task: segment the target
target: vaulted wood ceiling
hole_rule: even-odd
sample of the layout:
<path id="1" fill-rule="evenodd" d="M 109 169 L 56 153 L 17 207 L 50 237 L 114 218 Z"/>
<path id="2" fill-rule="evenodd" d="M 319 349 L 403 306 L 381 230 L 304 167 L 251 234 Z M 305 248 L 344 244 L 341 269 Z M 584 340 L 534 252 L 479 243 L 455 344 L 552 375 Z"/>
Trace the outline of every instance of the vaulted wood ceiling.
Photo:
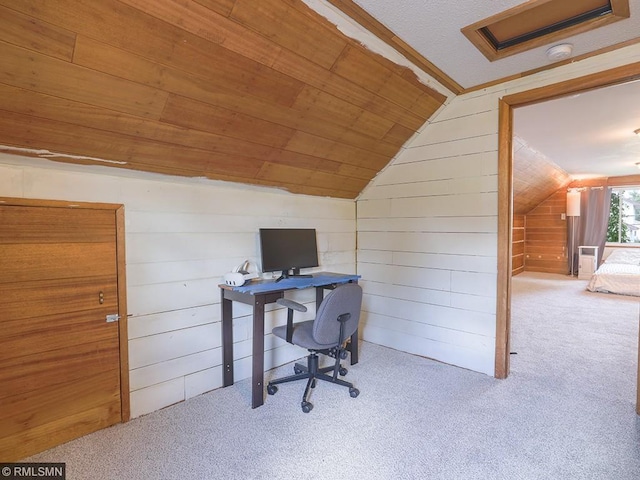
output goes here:
<path id="1" fill-rule="evenodd" d="M 447 98 L 419 81 L 414 73 L 374 53 L 342 34 L 338 29 L 299 0 L 0 0 L 0 146 L 0 150 L 44 157 L 63 162 L 94 164 L 160 173 L 280 187 L 296 193 L 354 199 Z"/>

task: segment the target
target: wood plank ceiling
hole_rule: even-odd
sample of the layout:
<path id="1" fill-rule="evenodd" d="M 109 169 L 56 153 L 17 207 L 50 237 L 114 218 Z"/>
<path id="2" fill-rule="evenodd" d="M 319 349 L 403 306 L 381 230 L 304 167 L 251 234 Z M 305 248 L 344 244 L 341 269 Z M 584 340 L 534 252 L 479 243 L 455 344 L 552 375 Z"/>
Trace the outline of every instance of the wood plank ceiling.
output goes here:
<path id="1" fill-rule="evenodd" d="M 296 193 L 354 199 L 447 98 L 419 81 L 414 73 L 362 47 L 299 0 L 0 0 L 0 145 L 13 154 L 19 148 L 52 152 L 47 158 L 64 162 L 94 164 L 167 174 L 280 187 Z"/>
<path id="2" fill-rule="evenodd" d="M 513 186 L 513 214 L 518 215 L 526 215 L 560 190 L 566 188 L 572 181 L 571 176 L 552 161 L 527 145 L 527 143 L 518 137 L 514 137 Z"/>

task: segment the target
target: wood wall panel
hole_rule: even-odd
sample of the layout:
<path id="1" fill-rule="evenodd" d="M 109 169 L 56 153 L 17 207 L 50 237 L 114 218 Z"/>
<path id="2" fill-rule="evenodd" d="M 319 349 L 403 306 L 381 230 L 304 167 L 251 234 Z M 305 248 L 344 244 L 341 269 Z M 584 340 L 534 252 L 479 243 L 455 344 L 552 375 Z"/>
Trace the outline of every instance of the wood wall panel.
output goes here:
<path id="1" fill-rule="evenodd" d="M 46 120 L 8 113 L 0 117 L 0 128 L 5 136 L 20 144 L 34 148 L 44 148 L 54 151 L 81 156 L 67 160 L 88 165 L 96 163 L 91 156 L 96 148 L 110 149 L 111 159 L 105 164 L 147 171 L 153 171 L 177 175 L 180 171 L 189 172 L 194 176 L 206 172 L 217 175 L 221 178 L 229 172 L 237 173 L 238 177 L 253 178 L 263 163 L 262 160 L 236 155 L 226 155 L 193 148 L 180 148 L 175 145 L 148 141 L 140 137 L 125 135 L 115 135 L 109 132 L 77 126 L 65 134 L 65 125 L 60 126 L 60 122 Z M 175 162 L 176 158 L 183 162 L 182 166 Z"/>
<path id="2" fill-rule="evenodd" d="M 236 0 L 198 0 L 198 3 L 226 17 L 230 15 L 234 7 Z"/>
<path id="3" fill-rule="evenodd" d="M 344 100 L 311 87 L 305 87 L 296 100 L 293 109 L 299 112 L 301 116 L 320 123 L 323 118 L 332 118 L 335 126 L 359 133 L 377 140 L 381 139 L 392 126 L 393 122 L 385 119 L 377 114 L 369 112 Z"/>
<path id="4" fill-rule="evenodd" d="M 192 45 L 190 51 L 183 52 L 192 60 L 186 65 L 173 61 L 165 62 L 158 58 L 146 59 L 143 52 L 132 52 L 118 48 L 82 35 L 78 35 L 74 56 L 74 63 L 166 91 L 179 94 L 187 97 L 212 103 L 216 102 L 221 91 L 239 95 L 245 95 L 288 107 L 292 104 L 303 87 L 303 83 L 270 69 L 261 69 L 259 64 L 246 60 L 234 58 L 225 50 L 220 48 L 205 51 L 197 50 Z M 235 81 L 240 77 L 246 77 L 243 83 Z M 197 43 L 203 43 L 198 38 Z"/>
<path id="5" fill-rule="evenodd" d="M 261 0 L 255 3 L 251 2 L 236 1 L 231 13 L 230 18 L 264 36 L 285 48 L 313 61 L 326 69 L 331 69 L 338 58 L 347 45 L 346 39 L 338 37 L 328 30 L 328 26 L 319 23 L 310 25 L 308 15 L 298 10 L 293 6 L 298 2 L 292 2 L 280 0 Z"/>
<path id="6" fill-rule="evenodd" d="M 158 123 L 96 107 L 90 107 L 85 104 L 42 94 L 34 94 L 26 90 L 0 84 L 0 96 L 4 97 L 6 105 L 11 109 L 26 116 L 32 113 L 40 118 L 55 120 L 60 110 L 64 110 L 70 123 L 129 136 L 133 130 L 140 138 L 201 149 L 216 153 L 224 153 L 229 155 L 262 159 L 297 162 L 303 164 L 305 154 L 314 157 L 315 165 L 321 165 L 333 171 L 354 172 L 354 167 L 363 166 L 363 171 L 355 177 L 364 176 L 368 179 L 387 163 L 387 157 L 360 148 L 306 133 L 299 130 L 289 129 L 295 136 L 286 145 L 283 150 L 272 148 L 277 146 L 273 137 L 264 136 L 264 145 L 256 143 L 257 137 L 251 141 L 204 131 L 189 129 L 186 121 L 184 127 L 167 123 Z M 199 110 L 210 108 L 206 105 L 182 98 L 182 107 L 189 105 L 191 114 L 196 117 L 203 117 L 208 112 Z M 265 124 L 284 133 L 285 127 L 267 123 Z M 165 109 L 165 115 L 170 115 L 169 111 Z"/>
<path id="7" fill-rule="evenodd" d="M 0 7 L 0 28 L 3 40 L 13 45 L 34 50 L 62 60 L 71 61 L 73 55 L 76 36 L 73 32 L 55 26 L 7 8 Z"/>
<path id="8" fill-rule="evenodd" d="M 282 126 L 272 122 L 263 120 L 258 117 L 251 116 L 229 110 L 223 107 L 215 106 L 208 103 L 196 101 L 182 96 L 171 95 L 162 116 L 162 121 L 171 125 L 175 125 L 198 131 L 205 131 L 229 138 L 280 149 L 284 147 L 295 132 L 293 128 Z"/>
<path id="9" fill-rule="evenodd" d="M 3 60 L 3 68 L 0 72 L 0 82 L 31 91 L 48 94 L 99 106 L 147 118 L 159 119 L 168 95 L 166 92 L 120 78 L 80 67 L 73 64 L 31 51 L 0 42 L 0 56 Z"/>
<path id="10" fill-rule="evenodd" d="M 346 48 L 343 54 L 332 67 L 331 71 L 357 84 L 362 84 L 365 89 L 381 96 L 422 117 L 425 112 L 420 110 L 425 107 L 424 103 L 419 101 L 424 90 L 412 84 L 408 84 L 392 70 L 379 62 L 373 57 L 354 45 Z M 430 106 L 426 106 L 427 110 L 431 110 Z"/>
<path id="11" fill-rule="evenodd" d="M 0 0 L 3 15 L 0 27 L 0 51 L 5 67 L 0 74 L 0 90 L 12 98 L 0 97 L 0 110 L 8 128 L 0 130 L 0 146 L 33 149 L 25 155 L 40 156 L 39 150 L 52 150 L 54 160 L 283 187 L 297 193 L 353 198 L 376 175 L 447 98 L 419 81 L 413 72 L 378 55 L 342 34 L 336 27 L 300 0 L 268 0 L 261 2 L 174 0 L 62 0 L 13 2 Z M 297 167 L 279 169 L 280 176 L 268 174 L 277 163 Z M 345 179 L 327 181 L 323 172 L 334 171 Z"/>
<path id="12" fill-rule="evenodd" d="M 392 144 L 401 141 L 408 136 L 410 132 L 413 133 L 411 129 L 399 124 L 394 124 L 385 135 L 382 139 L 384 141 Z"/>
<path id="13" fill-rule="evenodd" d="M 561 189 L 539 205 L 526 215 L 525 266 L 525 271 L 531 271 L 564 274 L 568 273 L 568 258 L 566 249 L 567 233 L 567 221 L 561 217 L 566 213 L 566 189 Z"/>
<path id="14" fill-rule="evenodd" d="M 366 168 L 376 172 L 386 165 L 389 160 L 383 155 L 374 153 L 359 147 L 342 143 L 298 130 L 294 134 L 286 145 L 285 149 L 292 152 L 313 156 L 321 160 L 323 154 L 325 159 L 339 162 L 343 168 L 356 167 Z M 366 176 L 370 178 L 371 172 Z"/>

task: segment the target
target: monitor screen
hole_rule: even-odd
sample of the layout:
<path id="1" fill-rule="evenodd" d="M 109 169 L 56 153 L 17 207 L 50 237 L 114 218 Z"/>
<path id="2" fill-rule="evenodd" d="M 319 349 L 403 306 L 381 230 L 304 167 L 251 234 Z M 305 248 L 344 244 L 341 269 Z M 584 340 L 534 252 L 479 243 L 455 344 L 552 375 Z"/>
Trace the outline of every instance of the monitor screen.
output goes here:
<path id="1" fill-rule="evenodd" d="M 293 275 L 300 275 L 300 269 L 319 266 L 315 229 L 277 228 L 260 228 L 260 240 L 262 267 L 262 272 L 272 272 L 281 271 L 283 276 L 288 277 L 291 270 Z"/>

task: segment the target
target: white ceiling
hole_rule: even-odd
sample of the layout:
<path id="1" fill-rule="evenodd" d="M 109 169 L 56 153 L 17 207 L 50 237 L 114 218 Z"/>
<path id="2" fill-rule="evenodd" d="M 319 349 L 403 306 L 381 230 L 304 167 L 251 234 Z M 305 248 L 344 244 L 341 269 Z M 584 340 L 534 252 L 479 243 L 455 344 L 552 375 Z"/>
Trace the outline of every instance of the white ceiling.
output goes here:
<path id="1" fill-rule="evenodd" d="M 525 2 L 521 0 L 394 0 L 353 0 L 362 8 L 464 88 L 469 88 L 534 69 L 547 66 L 551 63 L 544 54 L 551 44 L 491 62 L 460 32 L 462 28 Z M 640 30 L 640 0 L 629 0 L 631 17 L 582 34 L 566 38 L 556 43 L 570 43 L 574 45 L 573 56 L 578 56 L 633 39 L 638 37 Z"/>
<path id="2" fill-rule="evenodd" d="M 395 0 L 353 0 L 362 8 L 465 89 L 551 65 L 545 54 L 549 47 L 562 43 L 573 43 L 573 57 L 598 51 L 618 44 L 636 39 L 640 36 L 640 0 L 629 0 L 630 18 L 541 47 L 491 62 L 460 32 L 461 28 L 526 2 L 522 0 Z M 640 174 L 634 163 L 640 162 L 640 136 L 632 134 L 634 130 L 640 128 L 640 81 L 622 86 L 618 86 L 520 108 L 515 111 L 514 132 L 531 147 L 558 165 L 575 178 Z"/>
<path id="3" fill-rule="evenodd" d="M 575 179 L 595 177 L 640 174 L 636 163 L 640 163 L 640 135 L 634 134 L 634 130 L 640 129 L 640 81 L 608 87 L 520 108 L 514 110 L 514 134 L 525 140 L 527 144 L 558 165 Z"/>

